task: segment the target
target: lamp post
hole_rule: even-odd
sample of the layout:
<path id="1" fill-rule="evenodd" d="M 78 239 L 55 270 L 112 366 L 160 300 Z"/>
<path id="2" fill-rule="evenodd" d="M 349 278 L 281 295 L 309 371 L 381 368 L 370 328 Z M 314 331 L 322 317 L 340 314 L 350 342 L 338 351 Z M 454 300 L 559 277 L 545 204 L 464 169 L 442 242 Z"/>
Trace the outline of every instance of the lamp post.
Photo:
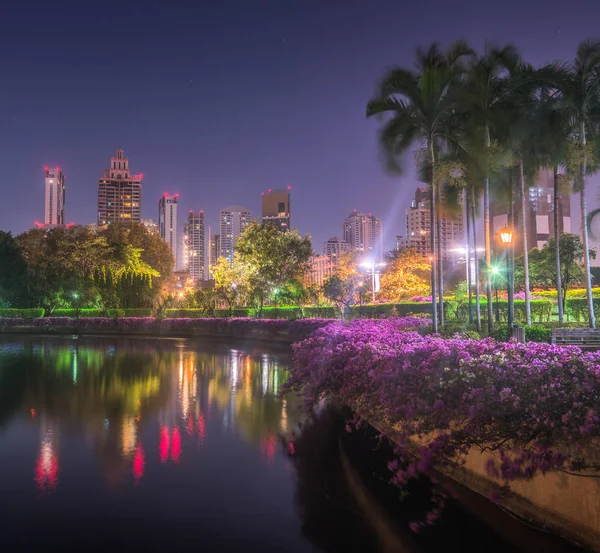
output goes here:
<path id="1" fill-rule="evenodd" d="M 494 276 L 495 299 L 496 315 L 496 322 L 499 323 L 500 319 L 499 311 L 498 294 L 498 278 L 499 270 L 497 266 L 493 266 L 495 267 L 492 267 L 492 273 Z"/>
<path id="2" fill-rule="evenodd" d="M 375 287 L 376 281 L 375 276 L 376 272 L 375 271 L 377 267 L 382 267 L 387 264 L 383 262 L 377 263 L 376 264 L 374 259 L 370 259 L 372 260 L 361 263 L 361 266 L 369 269 L 371 274 L 372 282 L 372 302 L 375 303 L 375 294 L 376 292 Z"/>
<path id="3" fill-rule="evenodd" d="M 514 321 L 514 307 L 512 290 L 511 285 L 511 269 L 509 259 L 509 247 L 512 245 L 513 233 L 512 229 L 507 225 L 500 231 L 500 237 L 502 242 L 505 247 L 506 266 L 507 282 L 508 308 L 508 323 L 509 329 L 512 329 Z"/>

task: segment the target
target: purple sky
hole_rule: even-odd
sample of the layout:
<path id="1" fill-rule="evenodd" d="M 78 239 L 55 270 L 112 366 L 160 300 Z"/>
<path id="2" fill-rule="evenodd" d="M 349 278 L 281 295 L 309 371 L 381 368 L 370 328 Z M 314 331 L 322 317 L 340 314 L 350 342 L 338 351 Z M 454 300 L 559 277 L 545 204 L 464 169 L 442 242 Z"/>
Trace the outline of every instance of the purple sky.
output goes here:
<path id="1" fill-rule="evenodd" d="M 143 216 L 156 218 L 158 198 L 165 192 L 181 194 L 181 211 L 204 209 L 209 224 L 216 225 L 220 207 L 242 203 L 259 216 L 261 190 L 292 185 L 292 225 L 312 236 L 317 252 L 325 239 L 341 233 L 342 220 L 355 208 L 383 218 L 386 250 L 393 247 L 395 234 L 404 234 L 404 213 L 416 186 L 411 157 L 401 177 L 386 176 L 379 161 L 376 143 L 376 122 L 365 119 L 365 105 L 384 69 L 394 64 L 411 66 L 416 46 L 465 38 L 480 49 L 486 39 L 497 43 L 515 42 L 530 63 L 571 58 L 580 39 L 600 36 L 600 4 L 589 0 L 506 0 L 502 3 L 436 0 L 426 2 L 326 0 L 113 1 L 6 1 L 0 6 L 0 154 L 1 176 L 0 228 L 19 233 L 43 217 L 43 165 L 61 165 L 67 178 L 66 220 L 87 224 L 96 221 L 97 181 L 118 146 L 125 150 L 132 171 L 144 173 Z M 596 177 L 590 195 L 590 208 L 599 205 Z"/>

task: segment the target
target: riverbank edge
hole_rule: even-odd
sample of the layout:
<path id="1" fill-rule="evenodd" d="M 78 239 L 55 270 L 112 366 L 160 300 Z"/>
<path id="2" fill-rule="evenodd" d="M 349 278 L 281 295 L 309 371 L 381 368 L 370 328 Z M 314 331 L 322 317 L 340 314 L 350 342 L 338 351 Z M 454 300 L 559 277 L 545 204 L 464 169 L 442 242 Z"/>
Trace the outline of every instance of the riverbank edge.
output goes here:
<path id="1" fill-rule="evenodd" d="M 548 532 L 575 544 L 600 553 L 600 536 L 585 526 L 562 516 L 557 513 L 536 504 L 524 495 L 511 490 L 507 492 L 500 483 L 478 471 L 472 470 L 464 466 L 455 466 L 451 470 L 435 469 L 441 483 L 451 484 L 456 483 L 460 487 L 464 488 L 481 496 L 493 506 L 494 502 L 489 498 L 495 495 L 502 496 L 502 501 L 498 505 L 508 513 L 537 530 L 543 532 Z M 393 443 L 397 443 L 391 433 L 386 431 L 383 423 L 375 421 L 367 420 L 368 424 L 374 428 Z M 480 510 L 471 510 L 472 514 L 478 517 L 490 524 L 492 519 Z M 468 507 L 461 489 L 456 489 L 457 494 L 463 506 Z M 484 459 L 484 454 L 474 451 L 468 455 L 479 455 Z M 543 478 L 543 475 L 535 478 Z"/>
<path id="2" fill-rule="evenodd" d="M 112 337 L 167 338 L 232 338 L 238 340 L 249 340 L 267 342 L 275 342 L 279 344 L 290 346 L 299 339 L 292 336 L 287 331 L 274 334 L 262 335 L 258 332 L 244 333 L 238 333 L 222 331 L 210 331 L 206 329 L 197 328 L 173 330 L 161 329 L 146 329 L 142 330 L 130 329 L 126 330 L 120 329 L 88 329 L 76 327 L 62 327 L 58 328 L 38 326 L 20 326 L 0 328 L 0 335 L 25 335 L 60 336 L 71 336 L 75 335 Z"/>

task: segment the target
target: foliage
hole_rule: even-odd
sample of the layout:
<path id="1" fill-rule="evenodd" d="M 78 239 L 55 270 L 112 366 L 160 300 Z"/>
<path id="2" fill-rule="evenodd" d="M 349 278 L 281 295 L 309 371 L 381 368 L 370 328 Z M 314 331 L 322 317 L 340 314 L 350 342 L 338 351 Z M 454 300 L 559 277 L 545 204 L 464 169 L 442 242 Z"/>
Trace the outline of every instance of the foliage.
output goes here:
<path id="1" fill-rule="evenodd" d="M 565 311 L 578 322 L 588 322 L 588 307 L 586 298 L 574 298 L 570 297 L 566 300 Z M 593 297 L 594 310 L 600 309 L 600 297 Z"/>
<path id="2" fill-rule="evenodd" d="M 0 231 L 0 307 L 8 307 L 18 305 L 26 306 L 27 287 L 26 274 L 27 268 L 17 241 L 10 232 Z"/>
<path id="3" fill-rule="evenodd" d="M 249 294 L 250 286 L 249 279 L 250 271 L 247 265 L 241 261 L 238 253 L 236 251 L 231 264 L 225 257 L 220 257 L 215 265 L 211 269 L 211 273 L 215 283 L 214 290 L 217 297 L 225 301 L 231 311 L 234 305 L 244 298 Z"/>
<path id="4" fill-rule="evenodd" d="M 358 277 L 354 276 L 344 280 L 342 277 L 336 274 L 325 281 L 323 285 L 323 291 L 325 298 L 335 303 L 339 310 L 342 318 L 348 315 L 357 302 L 357 296 L 359 288 L 358 283 Z"/>
<path id="5" fill-rule="evenodd" d="M 581 470 L 588 466 L 584 453 L 586 448 L 593 445 L 599 436 L 597 391 L 600 387 L 600 353 L 584 353 L 578 348 L 536 343 L 520 344 L 498 343 L 492 340 L 446 339 L 406 331 L 406 327 L 393 319 L 383 321 L 353 321 L 348 327 L 335 323 L 316 331 L 310 338 L 294 346 L 292 376 L 286 387 L 302 391 L 307 409 L 329 397 L 352 406 L 362 418 L 377 423 L 397 444 L 401 463 L 391 463 L 392 481 L 402 488 L 412 478 L 424 473 L 435 478 L 435 469 L 450 469 L 462 464 L 470 450 L 491 452 L 486 467 L 490 475 L 510 482 L 555 469 Z"/>
<path id="6" fill-rule="evenodd" d="M 395 256 L 387 265 L 381 277 L 381 285 L 380 296 L 393 301 L 399 301 L 408 299 L 414 296 L 426 296 L 430 294 L 431 289 L 428 280 L 431 270 L 431 263 L 426 257 L 419 254 L 414 249 L 407 249 L 399 252 Z"/>
<path id="7" fill-rule="evenodd" d="M 27 309 L 11 308 L 0 308 L 0 318 L 18 318 L 27 319 L 40 318 L 44 316 L 44 308 L 31 308 Z"/>
<path id="8" fill-rule="evenodd" d="M 309 236 L 302 237 L 294 230 L 280 231 L 275 226 L 268 223 L 259 223 L 255 221 L 249 225 L 241 236 L 237 240 L 235 249 L 240 261 L 248 270 L 248 281 L 251 295 L 257 302 L 259 309 L 263 307 L 265 301 L 272 293 L 274 289 L 279 288 L 289 281 L 301 280 L 308 269 L 309 262 L 313 252 Z"/>

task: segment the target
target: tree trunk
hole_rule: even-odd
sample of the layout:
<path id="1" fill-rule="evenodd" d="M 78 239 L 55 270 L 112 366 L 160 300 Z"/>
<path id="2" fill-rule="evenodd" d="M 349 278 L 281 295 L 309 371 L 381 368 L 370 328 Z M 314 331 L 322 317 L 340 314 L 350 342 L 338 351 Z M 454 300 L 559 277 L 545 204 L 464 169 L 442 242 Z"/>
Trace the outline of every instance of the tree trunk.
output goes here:
<path id="1" fill-rule="evenodd" d="M 559 210 L 559 189 L 558 166 L 556 163 L 553 168 L 553 175 L 554 179 L 553 184 L 553 196 L 554 210 L 553 214 L 555 247 L 556 269 L 556 281 L 557 293 L 558 313 L 559 323 L 564 323 L 564 308 L 562 286 L 562 281 L 560 257 L 560 241 L 559 218 L 560 213 Z"/>
<path id="2" fill-rule="evenodd" d="M 471 262 L 470 259 L 471 237 L 470 226 L 470 202 L 469 191 L 465 187 L 464 192 L 465 218 L 466 234 L 466 247 L 465 251 L 467 283 L 469 316 L 469 324 L 471 325 L 473 322 L 472 288 Z"/>
<path id="3" fill-rule="evenodd" d="M 445 324 L 444 309 L 444 286 L 443 263 L 443 253 L 442 236 L 441 195 L 440 186 L 436 186 L 436 200 L 437 204 L 436 213 L 437 250 L 437 259 L 439 279 L 439 324 L 442 328 Z"/>
<path id="4" fill-rule="evenodd" d="M 477 248 L 475 206 L 475 197 L 473 187 L 471 190 L 471 200 L 470 205 L 473 242 L 474 277 L 475 281 L 475 291 L 476 319 L 477 331 L 481 332 L 481 319 L 480 296 L 479 262 Z"/>
<path id="5" fill-rule="evenodd" d="M 488 331 L 491 335 L 494 326 L 493 315 L 492 292 L 492 288 L 489 268 L 491 267 L 491 232 L 490 209 L 490 191 L 489 164 L 486 160 L 484 187 L 484 230 L 485 252 L 486 265 L 487 269 L 486 282 L 487 309 L 488 325 Z M 489 150 L 491 145 L 489 129 L 486 125 L 485 132 L 485 139 L 486 155 L 489 155 Z"/>
<path id="6" fill-rule="evenodd" d="M 436 216 L 435 200 L 434 185 L 434 175 L 435 155 L 433 142 L 430 140 L 428 145 L 430 154 L 431 170 L 430 197 L 430 241 L 431 263 L 431 283 L 432 305 L 432 314 L 433 332 L 437 333 L 439 329 L 438 326 L 437 299 L 437 285 L 436 262 L 435 256 L 436 254 L 435 226 Z"/>
<path id="7" fill-rule="evenodd" d="M 507 299 L 509 332 L 509 336 L 512 336 L 511 325 L 514 325 L 514 240 L 512 240 L 510 244 L 505 249 L 507 272 L 506 278 L 507 282 Z M 514 196 L 514 188 L 513 184 L 512 171 L 509 171 L 509 207 L 507 220 L 508 226 L 514 229 L 514 217 L 515 213 Z"/>
<path id="8" fill-rule="evenodd" d="M 521 229 L 523 248 L 523 259 L 524 281 L 525 300 L 526 320 L 527 326 L 531 325 L 530 285 L 529 276 L 528 250 L 527 229 L 527 204 L 528 198 L 525 194 L 525 185 L 523 161 L 522 154 L 519 159 L 519 180 L 521 207 Z"/>
<path id="9" fill-rule="evenodd" d="M 585 153 L 583 161 L 580 165 L 580 195 L 581 215 L 582 237 L 584 252 L 584 265 L 586 281 L 586 292 L 588 307 L 588 312 L 589 324 L 591 328 L 596 328 L 596 324 L 593 301 L 590 263 L 589 242 L 589 237 L 587 221 L 587 212 L 585 180 L 586 167 L 587 163 Z M 580 143 L 584 148 L 586 145 L 585 126 L 582 121 L 580 129 Z"/>

